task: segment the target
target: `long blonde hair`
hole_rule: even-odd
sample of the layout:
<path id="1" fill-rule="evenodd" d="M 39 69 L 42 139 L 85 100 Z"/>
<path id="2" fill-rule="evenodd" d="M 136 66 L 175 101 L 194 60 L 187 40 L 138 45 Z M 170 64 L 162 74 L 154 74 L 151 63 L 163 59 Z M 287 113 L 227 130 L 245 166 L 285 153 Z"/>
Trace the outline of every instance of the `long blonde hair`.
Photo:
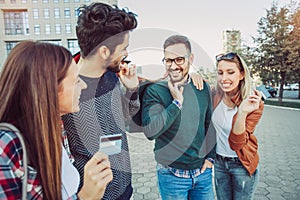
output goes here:
<path id="1" fill-rule="evenodd" d="M 232 53 L 236 55 L 232 58 L 234 59 L 221 59 L 230 62 L 236 63 L 239 70 L 244 76 L 245 77 L 241 80 L 240 81 L 238 87 L 238 94 L 240 99 L 239 100 L 241 101 L 245 99 L 250 95 L 252 88 L 252 83 L 248 67 L 245 62 L 237 53 Z M 218 84 L 216 85 L 217 91 L 218 93 L 223 94 L 223 92 L 219 85 Z M 219 61 L 217 61 L 216 66 L 218 66 Z"/>
<path id="2" fill-rule="evenodd" d="M 61 187 L 62 140 L 60 120 L 60 115 L 58 99 L 58 92 L 60 88 L 60 84 L 66 75 L 72 61 L 72 56 L 70 52 L 63 47 L 47 43 L 43 43 L 31 41 L 25 41 L 18 44 L 10 53 L 4 65 L 3 70 L 0 76 L 0 121 L 13 123 L 16 127 L 20 129 L 25 141 L 27 149 L 29 161 L 29 165 L 35 168 L 38 174 L 38 178 L 41 183 L 43 191 L 43 198 L 51 200 L 62 198 Z"/>

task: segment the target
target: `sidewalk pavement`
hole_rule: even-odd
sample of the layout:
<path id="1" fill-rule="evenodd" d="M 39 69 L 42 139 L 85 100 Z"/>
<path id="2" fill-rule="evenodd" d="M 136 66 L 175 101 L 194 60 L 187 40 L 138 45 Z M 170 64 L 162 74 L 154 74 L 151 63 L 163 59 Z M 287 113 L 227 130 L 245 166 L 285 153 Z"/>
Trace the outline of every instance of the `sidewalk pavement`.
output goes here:
<path id="1" fill-rule="evenodd" d="M 260 178 L 254 199 L 263 200 L 300 200 L 300 135 L 298 123 L 300 116 L 300 111 L 273 107 L 266 105 L 263 116 L 255 132 L 259 142 L 260 166 Z M 153 149 L 154 141 L 150 141 L 145 137 L 143 133 L 128 133 L 128 139 L 130 151 L 133 176 L 132 184 L 134 189 L 132 200 L 160 200 L 159 196 L 155 171 L 156 165 L 154 158 Z"/>
<path id="2" fill-rule="evenodd" d="M 296 103 L 300 103 L 300 99 L 292 99 L 288 98 L 284 98 L 283 97 L 282 102 L 289 102 Z M 277 101 L 278 103 L 278 98 L 269 98 L 266 100 L 271 101 Z"/>
<path id="3" fill-rule="evenodd" d="M 128 141 L 130 150 L 131 164 L 133 176 L 132 178 L 133 194 L 132 200 L 141 200 L 145 199 L 152 200 L 156 200 L 160 199 L 158 191 L 156 173 L 156 164 L 153 153 L 154 141 L 150 141 L 145 137 L 144 133 L 127 133 Z"/>

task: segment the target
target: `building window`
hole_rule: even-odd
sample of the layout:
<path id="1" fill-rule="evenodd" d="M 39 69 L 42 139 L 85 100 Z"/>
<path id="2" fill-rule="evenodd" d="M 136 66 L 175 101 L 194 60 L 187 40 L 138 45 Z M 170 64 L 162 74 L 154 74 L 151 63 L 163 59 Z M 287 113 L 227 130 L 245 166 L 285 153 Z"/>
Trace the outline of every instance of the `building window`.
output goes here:
<path id="1" fill-rule="evenodd" d="M 39 10 L 36 8 L 34 8 L 33 11 L 33 17 L 34 19 L 38 19 L 39 17 Z"/>
<path id="2" fill-rule="evenodd" d="M 50 17 L 50 10 L 47 8 L 45 8 L 44 11 L 44 17 L 45 19 L 49 19 Z"/>
<path id="3" fill-rule="evenodd" d="M 75 17 L 77 18 L 78 17 L 80 12 L 79 9 L 80 8 L 75 8 Z"/>
<path id="4" fill-rule="evenodd" d="M 75 3 L 79 3 L 81 1 L 79 0 L 74 0 Z"/>
<path id="5" fill-rule="evenodd" d="M 7 56 L 11 51 L 18 43 L 19 42 L 17 42 L 6 42 L 6 48 Z"/>
<path id="6" fill-rule="evenodd" d="M 75 8 L 74 12 L 75 11 L 74 13 L 76 18 L 77 17 L 78 17 L 80 12 L 79 12 L 78 8 Z"/>
<path id="7" fill-rule="evenodd" d="M 61 25 L 59 24 L 55 24 L 55 30 L 56 34 L 61 34 Z"/>
<path id="8" fill-rule="evenodd" d="M 85 2 L 90 2 L 90 0 L 85 0 Z"/>
<path id="9" fill-rule="evenodd" d="M 12 4 L 16 4 L 16 0 L 10 0 L 11 5 Z"/>
<path id="10" fill-rule="evenodd" d="M 64 0 L 64 3 L 69 3 L 71 1 L 69 0 Z"/>
<path id="11" fill-rule="evenodd" d="M 56 18 L 60 18 L 60 9 L 58 8 L 54 8 L 54 17 Z"/>
<path id="12" fill-rule="evenodd" d="M 51 28 L 49 24 L 46 24 L 45 27 L 45 34 L 51 34 Z"/>
<path id="13" fill-rule="evenodd" d="M 27 3 L 27 0 L 23 0 L 20 2 L 24 3 Z"/>
<path id="14" fill-rule="evenodd" d="M 40 25 L 34 25 L 34 33 L 35 35 L 39 35 L 40 33 Z"/>
<path id="15" fill-rule="evenodd" d="M 53 0 L 54 3 L 59 3 L 59 0 Z"/>
<path id="16" fill-rule="evenodd" d="M 0 4 L 4 4 L 5 2 L 5 0 L 0 0 Z"/>
<path id="17" fill-rule="evenodd" d="M 80 51 L 79 44 L 78 46 L 78 41 L 76 40 L 68 40 L 68 48 L 72 54 L 74 54 Z"/>
<path id="18" fill-rule="evenodd" d="M 64 10 L 64 14 L 65 18 L 70 18 L 70 8 L 65 8 Z"/>
<path id="19" fill-rule="evenodd" d="M 43 0 L 43 3 L 49 3 L 49 0 Z"/>
<path id="20" fill-rule="evenodd" d="M 32 3 L 37 3 L 39 1 L 37 0 L 32 0 Z"/>
<path id="21" fill-rule="evenodd" d="M 29 30 L 28 15 L 27 11 L 5 11 L 3 12 L 4 16 L 4 23 L 5 35 L 25 35 L 29 34 Z"/>
<path id="22" fill-rule="evenodd" d="M 71 24 L 65 24 L 65 30 L 67 34 L 68 34 L 72 33 L 71 28 Z"/>

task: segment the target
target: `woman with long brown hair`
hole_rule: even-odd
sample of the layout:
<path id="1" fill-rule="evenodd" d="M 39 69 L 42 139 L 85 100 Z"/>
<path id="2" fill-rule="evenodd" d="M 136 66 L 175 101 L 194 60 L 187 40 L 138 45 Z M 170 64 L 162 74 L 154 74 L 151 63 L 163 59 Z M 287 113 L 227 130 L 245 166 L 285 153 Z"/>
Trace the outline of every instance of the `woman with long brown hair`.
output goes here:
<path id="1" fill-rule="evenodd" d="M 28 155 L 29 171 L 27 193 L 27 198 L 32 199 L 75 199 L 79 198 L 86 199 L 99 199 L 103 196 L 106 186 L 112 179 L 112 174 L 107 156 L 99 152 L 95 154 L 85 167 L 85 176 L 84 184 L 81 190 L 77 194 L 77 190 L 79 183 L 79 174 L 70 162 L 66 149 L 63 148 L 61 116 L 66 113 L 75 112 L 79 110 L 78 104 L 81 90 L 86 88 L 86 84 L 78 76 L 78 69 L 69 51 L 61 46 L 45 43 L 30 41 L 26 41 L 18 44 L 10 53 L 3 67 L 0 77 L 0 122 L 8 122 L 14 124 L 20 131 L 24 139 Z M 21 199 L 21 188 L 24 172 L 24 168 L 22 168 L 22 150 L 19 139 L 13 132 L 0 130 L 0 181 L 1 185 L 0 192 L 0 199 Z"/>

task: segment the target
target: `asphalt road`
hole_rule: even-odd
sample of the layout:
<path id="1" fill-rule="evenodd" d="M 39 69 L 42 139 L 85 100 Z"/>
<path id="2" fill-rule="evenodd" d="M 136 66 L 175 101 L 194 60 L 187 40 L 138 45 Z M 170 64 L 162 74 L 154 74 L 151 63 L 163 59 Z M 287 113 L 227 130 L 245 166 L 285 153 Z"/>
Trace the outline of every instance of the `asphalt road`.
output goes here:
<path id="1" fill-rule="evenodd" d="M 293 99 L 297 99 L 298 98 L 298 94 L 299 90 L 284 90 L 283 93 L 283 98 Z M 279 92 L 278 92 L 276 97 L 274 98 L 277 98 L 279 94 Z"/>

